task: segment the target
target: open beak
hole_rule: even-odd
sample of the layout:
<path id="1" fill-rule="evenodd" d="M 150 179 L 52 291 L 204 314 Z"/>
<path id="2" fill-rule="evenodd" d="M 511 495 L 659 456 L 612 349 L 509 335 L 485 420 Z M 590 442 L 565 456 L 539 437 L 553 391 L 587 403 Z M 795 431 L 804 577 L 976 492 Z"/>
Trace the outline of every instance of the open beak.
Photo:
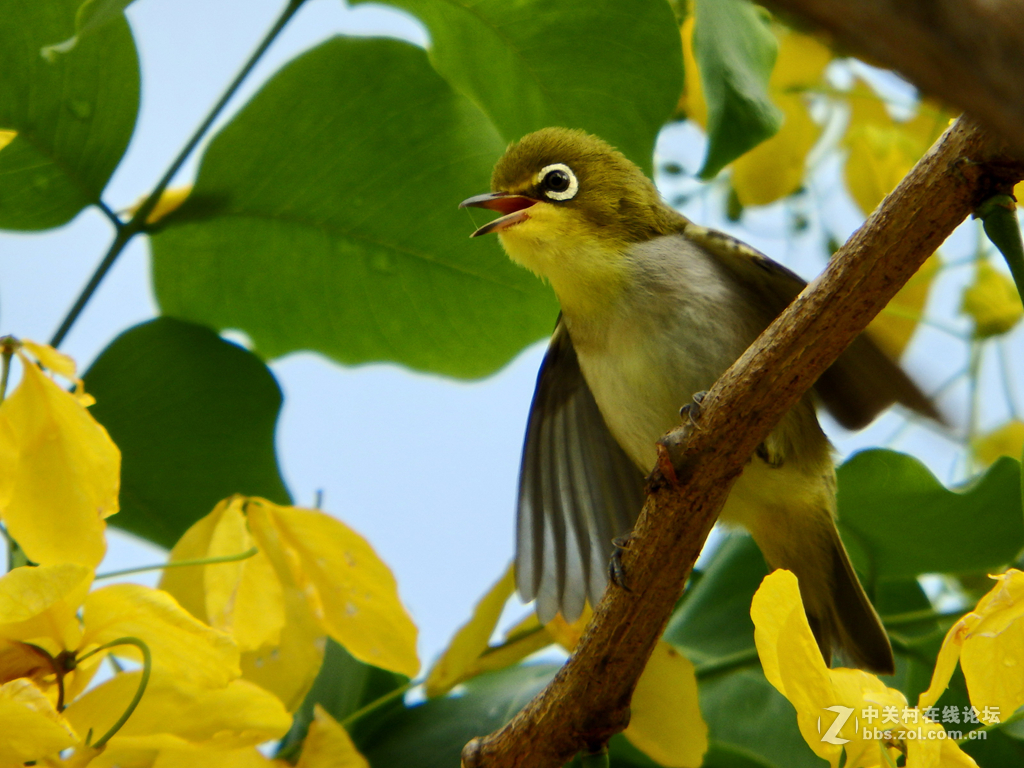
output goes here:
<path id="1" fill-rule="evenodd" d="M 471 238 L 502 230 L 528 219 L 528 209 L 538 201 L 528 197 L 502 192 L 495 192 L 469 198 L 460 203 L 460 208 L 471 207 L 478 207 L 496 211 L 505 215 L 481 227 L 471 234 Z"/>

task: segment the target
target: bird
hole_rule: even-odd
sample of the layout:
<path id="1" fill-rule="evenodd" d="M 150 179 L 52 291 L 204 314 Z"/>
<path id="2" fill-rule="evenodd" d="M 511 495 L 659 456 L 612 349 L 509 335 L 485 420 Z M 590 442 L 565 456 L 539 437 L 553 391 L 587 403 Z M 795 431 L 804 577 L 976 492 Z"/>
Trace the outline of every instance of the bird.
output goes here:
<path id="1" fill-rule="evenodd" d="M 537 615 L 545 623 L 559 612 L 570 622 L 580 616 L 588 599 L 595 606 L 607 586 L 615 541 L 630 532 L 642 507 L 644 479 L 656 464 L 656 440 L 680 423 L 680 409 L 709 388 L 806 285 L 801 277 L 726 233 L 699 226 L 665 203 L 651 180 L 635 164 L 602 139 L 577 129 L 553 127 L 535 131 L 510 145 L 494 167 L 490 193 L 470 197 L 459 206 L 489 209 L 502 215 L 471 233 L 474 238 L 495 232 L 509 258 L 550 283 L 562 308 L 539 372 L 527 423 L 518 487 L 515 569 L 517 590 L 524 601 L 536 600 Z M 729 494 L 719 520 L 749 530 L 770 568 L 787 568 L 797 575 L 807 618 L 827 664 L 835 651 L 848 663 L 880 674 L 892 674 L 895 663 L 888 637 L 853 568 L 836 526 L 836 480 L 833 450 L 815 415 L 818 401 L 845 427 L 857 430 L 894 402 L 941 421 L 933 404 L 869 336 L 862 333 L 788 413 L 750 459 Z"/>

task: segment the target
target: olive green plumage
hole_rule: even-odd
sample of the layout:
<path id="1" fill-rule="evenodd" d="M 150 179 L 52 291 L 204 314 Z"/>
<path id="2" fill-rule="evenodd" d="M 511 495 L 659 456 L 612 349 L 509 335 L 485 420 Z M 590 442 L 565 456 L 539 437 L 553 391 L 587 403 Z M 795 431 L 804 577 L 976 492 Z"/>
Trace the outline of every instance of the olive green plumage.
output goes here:
<path id="1" fill-rule="evenodd" d="M 488 208 L 504 214 L 473 234 L 497 233 L 509 257 L 550 282 L 563 308 L 538 380 L 527 428 L 519 488 L 516 565 L 518 590 L 525 600 L 536 598 L 538 614 L 547 621 L 559 610 L 571 621 L 582 611 L 586 599 L 596 603 L 605 588 L 613 539 L 630 531 L 641 506 L 643 477 L 656 462 L 655 440 L 679 423 L 678 409 L 712 384 L 805 285 L 798 276 L 728 235 L 696 225 L 663 203 L 653 183 L 630 161 L 603 141 L 580 131 L 549 127 L 512 144 L 494 168 L 491 193 L 468 199 L 463 205 Z M 750 530 L 770 566 L 790 569 L 797 575 L 809 620 L 827 661 L 837 649 L 852 663 L 878 672 L 892 672 L 893 659 L 887 636 L 851 565 L 835 526 L 835 475 L 830 445 L 816 420 L 814 403 L 817 398 L 847 427 L 861 427 L 894 401 L 937 419 L 937 412 L 912 382 L 865 336 L 857 340 L 771 433 L 733 487 L 720 519 Z"/>

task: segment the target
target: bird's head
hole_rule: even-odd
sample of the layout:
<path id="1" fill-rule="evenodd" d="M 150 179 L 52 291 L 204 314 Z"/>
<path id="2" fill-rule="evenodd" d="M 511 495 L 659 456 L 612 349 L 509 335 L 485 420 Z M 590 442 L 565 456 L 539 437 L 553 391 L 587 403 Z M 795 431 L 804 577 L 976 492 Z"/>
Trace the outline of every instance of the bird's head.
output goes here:
<path id="1" fill-rule="evenodd" d="M 678 226 L 678 215 L 662 203 L 654 185 L 634 163 L 601 139 L 578 130 L 546 127 L 512 144 L 494 168 L 491 193 L 465 199 L 460 207 L 482 207 L 504 215 L 473 232 L 473 237 L 496 232 L 510 258 L 550 280 L 561 299 L 568 290 L 587 289 L 588 284 L 614 281 L 624 268 L 625 253 L 629 246 L 669 232 Z"/>

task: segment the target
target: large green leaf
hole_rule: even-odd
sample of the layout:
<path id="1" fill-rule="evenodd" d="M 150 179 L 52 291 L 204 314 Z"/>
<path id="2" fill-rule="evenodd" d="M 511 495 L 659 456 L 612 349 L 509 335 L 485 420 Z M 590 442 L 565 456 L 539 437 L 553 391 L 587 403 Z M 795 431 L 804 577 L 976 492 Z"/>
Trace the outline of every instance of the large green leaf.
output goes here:
<path id="1" fill-rule="evenodd" d="M 79 7 L 76 14 L 75 35 L 68 39 L 45 47 L 42 52 L 45 57 L 52 57 L 61 53 L 66 53 L 75 47 L 82 36 L 95 33 L 108 24 L 122 18 L 123 11 L 135 0 L 84 0 Z"/>
<path id="2" fill-rule="evenodd" d="M 1021 508 L 1020 465 L 1016 460 L 1003 457 L 969 487 L 960 491 L 949 491 L 915 458 L 887 450 L 872 450 L 858 453 L 839 468 L 838 502 L 841 531 L 856 563 L 877 578 L 911 577 L 924 573 L 979 573 L 1012 562 L 1024 545 L 1024 515 Z"/>
<path id="3" fill-rule="evenodd" d="M 749 535 L 738 533 L 729 537 L 720 547 L 698 582 L 672 617 L 664 633 L 664 639 L 678 646 L 691 661 L 698 665 L 717 662 L 727 657 L 754 652 L 753 624 L 750 618 L 750 607 L 753 596 L 768 571 L 759 549 Z"/>
<path id="4" fill-rule="evenodd" d="M 359 723 L 352 733 L 356 745 L 374 768 L 406 768 L 412 764 L 420 768 L 448 768 L 459 765 L 461 749 L 470 739 L 490 733 L 508 721 L 547 683 L 558 669 L 556 665 L 521 665 L 480 676 L 464 684 L 461 695 L 432 699 L 413 707 L 391 710 L 378 717 L 372 716 Z M 373 730 L 367 733 L 362 730 L 369 726 L 369 721 L 373 721 Z"/>
<path id="5" fill-rule="evenodd" d="M 280 477 L 274 449 L 274 430 L 282 399 L 277 383 L 265 365 L 253 354 L 221 338 L 207 328 L 167 318 L 160 318 L 126 330 L 107 347 L 85 375 L 86 388 L 97 400 L 91 411 L 122 451 L 121 511 L 110 519 L 114 525 L 169 548 L 191 524 L 209 512 L 218 501 L 234 493 L 262 496 L 279 503 L 289 503 L 289 496 Z"/>
<path id="6" fill-rule="evenodd" d="M 43 47 L 73 35 L 79 0 L 6 0 L 0 18 L 0 130 L 15 130 L 18 136 L 0 152 L 0 228 L 34 230 L 65 224 L 86 206 L 96 202 L 129 143 L 137 115 L 139 95 L 139 74 L 136 47 L 122 13 L 68 54 L 49 61 L 40 54 Z"/>
<path id="7" fill-rule="evenodd" d="M 534 130 L 553 125 L 586 129 L 618 147 L 635 162 L 650 171 L 655 138 L 662 125 L 670 118 L 682 91 L 682 56 L 678 26 L 667 2 L 624 3 L 619 0 L 519 0 L 389 0 L 422 19 L 431 32 L 431 61 L 449 82 L 483 108 L 506 140 L 514 140 Z"/>
<path id="8" fill-rule="evenodd" d="M 714 177 L 727 164 L 777 132 L 782 124 L 782 112 L 770 102 L 767 91 L 768 80 L 775 63 L 778 45 L 763 12 L 747 0 L 696 0 L 694 8 L 694 49 L 708 112 L 707 122 L 708 146 L 700 176 L 706 179 Z"/>
<path id="9" fill-rule="evenodd" d="M 557 310 L 551 292 L 524 270 L 514 267 L 492 239 L 469 240 L 475 225 L 469 213 L 456 209 L 460 200 L 487 189 L 491 166 L 502 151 L 503 141 L 481 111 L 434 72 L 421 49 L 393 40 L 335 38 L 309 51 L 282 69 L 212 142 L 205 155 L 192 196 L 152 239 L 155 288 L 163 312 L 217 327 L 245 330 L 261 353 L 271 357 L 310 348 L 348 364 L 387 359 L 419 369 L 472 378 L 495 371 L 528 343 L 550 332 Z"/>
<path id="10" fill-rule="evenodd" d="M 808 747 L 797 726 L 796 713 L 792 706 L 767 680 L 759 668 L 751 668 L 726 674 L 710 676 L 699 681 L 699 698 L 701 710 L 709 729 L 709 739 L 725 748 L 742 753 L 762 764 L 776 768 L 820 768 L 824 764 Z"/>

